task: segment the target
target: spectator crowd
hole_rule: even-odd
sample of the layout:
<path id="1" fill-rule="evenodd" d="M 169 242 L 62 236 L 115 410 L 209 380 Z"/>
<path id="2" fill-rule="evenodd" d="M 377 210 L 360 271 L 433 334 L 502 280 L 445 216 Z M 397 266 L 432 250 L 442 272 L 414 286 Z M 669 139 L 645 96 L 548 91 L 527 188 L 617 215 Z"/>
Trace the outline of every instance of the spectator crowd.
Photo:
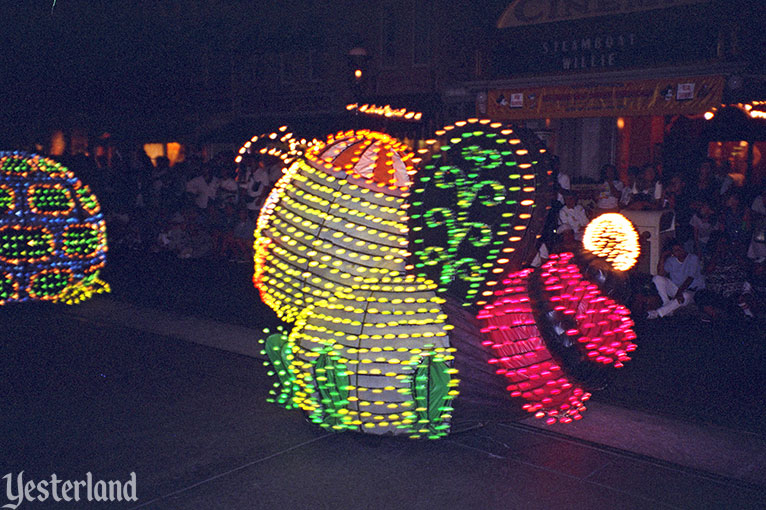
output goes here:
<path id="1" fill-rule="evenodd" d="M 110 250 L 118 251 L 164 252 L 182 258 L 213 258 L 245 263 L 252 261 L 253 234 L 258 211 L 272 185 L 282 174 L 282 165 L 247 156 L 237 165 L 231 152 L 221 152 L 206 161 L 200 154 L 191 154 L 172 166 L 167 157 L 159 156 L 153 160 L 140 148 L 126 154 L 114 150 L 109 159 L 82 155 L 61 158 L 62 162 L 93 188 L 99 198 L 107 221 Z"/>
<path id="2" fill-rule="evenodd" d="M 673 210 L 676 236 L 663 250 L 651 284 L 656 306 L 646 307 L 648 319 L 667 317 L 694 303 L 705 320 L 715 321 L 742 315 L 750 317 L 762 311 L 766 296 L 766 187 L 751 189 L 738 185 L 732 177 L 712 160 L 703 160 L 691 174 L 662 175 L 654 164 L 628 168 L 623 179 L 612 164 L 602 165 L 599 184 L 585 192 L 574 192 L 568 170 L 560 168 L 556 157 L 552 162 L 557 190 L 533 265 L 539 265 L 553 252 L 577 250 L 589 220 L 604 212 L 632 210 Z M 212 258 L 246 263 L 252 260 L 253 235 L 257 214 L 271 187 L 282 174 L 282 164 L 247 155 L 236 165 L 233 152 L 221 152 L 208 160 L 193 152 L 174 165 L 163 155 L 152 159 L 140 148 L 123 154 L 115 149 L 109 157 L 79 155 L 60 159 L 93 188 L 102 203 L 108 226 L 110 250 L 164 252 L 180 258 Z"/>
<path id="3" fill-rule="evenodd" d="M 602 213 L 636 210 L 673 210 L 676 236 L 663 249 L 651 287 L 655 306 L 646 306 L 646 319 L 656 319 L 673 315 L 679 309 L 695 304 L 705 321 L 721 321 L 737 317 L 752 317 L 763 309 L 762 303 L 766 302 L 766 240 L 763 235 L 766 224 L 766 187 L 755 189 L 739 186 L 726 170 L 709 159 L 702 161 L 690 175 L 677 173 L 660 180 L 658 169 L 654 164 L 628 168 L 626 179 L 620 179 L 615 166 L 608 163 L 602 167 L 600 181 L 596 188 L 577 193 L 572 190 L 570 177 L 554 157 L 553 163 L 558 195 L 554 201 L 534 265 L 540 265 L 550 252 L 567 251 L 578 247 L 589 220 Z"/>

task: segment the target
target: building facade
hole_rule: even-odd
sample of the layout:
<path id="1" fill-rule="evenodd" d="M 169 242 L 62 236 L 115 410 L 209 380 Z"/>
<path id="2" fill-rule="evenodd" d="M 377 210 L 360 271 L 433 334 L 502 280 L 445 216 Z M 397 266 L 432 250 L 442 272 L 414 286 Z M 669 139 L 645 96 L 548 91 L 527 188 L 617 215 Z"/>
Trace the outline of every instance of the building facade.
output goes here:
<path id="1" fill-rule="evenodd" d="M 701 0 L 644 0 L 634 1 L 604 0 L 515 0 L 508 5 L 498 20 L 494 39 L 483 53 L 482 78 L 465 85 L 475 96 L 478 113 L 494 119 L 521 122 L 537 129 L 576 181 L 596 181 L 602 164 L 614 162 L 623 173 L 627 167 L 653 163 L 667 172 L 691 171 L 709 149 L 704 134 L 704 116 L 725 104 L 758 99 L 763 87 L 763 74 L 757 63 L 758 25 L 745 12 L 755 15 L 764 8 L 756 3 Z"/>

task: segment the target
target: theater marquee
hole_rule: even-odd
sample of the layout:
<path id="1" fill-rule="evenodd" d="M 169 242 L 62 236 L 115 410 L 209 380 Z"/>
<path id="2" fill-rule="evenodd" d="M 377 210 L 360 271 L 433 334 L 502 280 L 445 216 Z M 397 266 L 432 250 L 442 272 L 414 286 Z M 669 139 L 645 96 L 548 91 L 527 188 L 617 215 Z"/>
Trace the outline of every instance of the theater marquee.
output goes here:
<path id="1" fill-rule="evenodd" d="M 625 14 L 694 4 L 709 3 L 711 0 L 514 0 L 506 9 L 498 21 L 497 28 L 504 28 L 572 20 L 592 17 Z"/>

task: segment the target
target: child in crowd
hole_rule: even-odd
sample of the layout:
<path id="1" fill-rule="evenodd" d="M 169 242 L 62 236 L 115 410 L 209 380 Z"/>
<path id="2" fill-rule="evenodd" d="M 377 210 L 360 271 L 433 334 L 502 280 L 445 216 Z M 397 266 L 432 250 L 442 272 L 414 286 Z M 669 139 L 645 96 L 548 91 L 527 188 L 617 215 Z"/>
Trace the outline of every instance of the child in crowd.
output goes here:
<path id="1" fill-rule="evenodd" d="M 616 212 L 619 208 L 619 200 L 621 196 L 624 185 L 617 177 L 616 167 L 611 164 L 604 164 L 601 169 L 601 186 L 597 193 L 596 202 L 596 206 L 598 213 L 611 212 Z"/>
<path id="2" fill-rule="evenodd" d="M 255 223 L 251 217 L 247 208 L 241 208 L 238 212 L 238 220 L 231 231 L 226 234 L 223 238 L 221 251 L 223 256 L 229 256 L 231 261 L 242 262 L 247 262 L 253 258 L 254 231 L 256 227 Z"/>
<path id="3" fill-rule="evenodd" d="M 708 244 L 711 238 L 711 234 L 716 228 L 716 221 L 713 208 L 708 203 L 702 203 L 698 211 L 693 214 L 689 222 L 693 230 L 693 246 L 687 247 L 687 251 L 691 251 L 703 259 L 708 254 Z"/>
<path id="4" fill-rule="evenodd" d="M 572 191 L 564 191 L 564 204 L 559 213 L 559 227 L 566 225 L 570 227 L 574 233 L 574 236 L 577 241 L 581 241 L 586 227 L 589 221 L 583 205 L 577 204 L 577 196 Z"/>
<path id="5" fill-rule="evenodd" d="M 699 292 L 695 299 L 710 320 L 735 317 L 737 308 L 747 317 L 754 317 L 751 308 L 754 301 L 753 297 L 752 286 L 748 280 L 748 270 L 746 260 L 742 254 L 732 249 L 731 239 L 724 233 L 718 233 L 711 259 L 707 264 L 704 271 L 705 277 L 705 290 Z"/>

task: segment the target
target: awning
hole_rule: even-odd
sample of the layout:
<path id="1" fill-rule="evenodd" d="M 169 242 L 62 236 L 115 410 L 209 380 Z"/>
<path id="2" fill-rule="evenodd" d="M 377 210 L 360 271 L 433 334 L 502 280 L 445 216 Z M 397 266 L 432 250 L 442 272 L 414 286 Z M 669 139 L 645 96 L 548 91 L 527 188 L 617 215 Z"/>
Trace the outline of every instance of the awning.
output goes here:
<path id="1" fill-rule="evenodd" d="M 725 82 L 724 76 L 705 76 L 701 77 L 678 77 L 661 79 L 624 81 L 604 84 L 509 88 L 490 90 L 487 99 L 487 114 L 491 119 L 510 120 L 552 118 L 597 117 L 683 115 L 700 114 L 720 105 Z"/>

